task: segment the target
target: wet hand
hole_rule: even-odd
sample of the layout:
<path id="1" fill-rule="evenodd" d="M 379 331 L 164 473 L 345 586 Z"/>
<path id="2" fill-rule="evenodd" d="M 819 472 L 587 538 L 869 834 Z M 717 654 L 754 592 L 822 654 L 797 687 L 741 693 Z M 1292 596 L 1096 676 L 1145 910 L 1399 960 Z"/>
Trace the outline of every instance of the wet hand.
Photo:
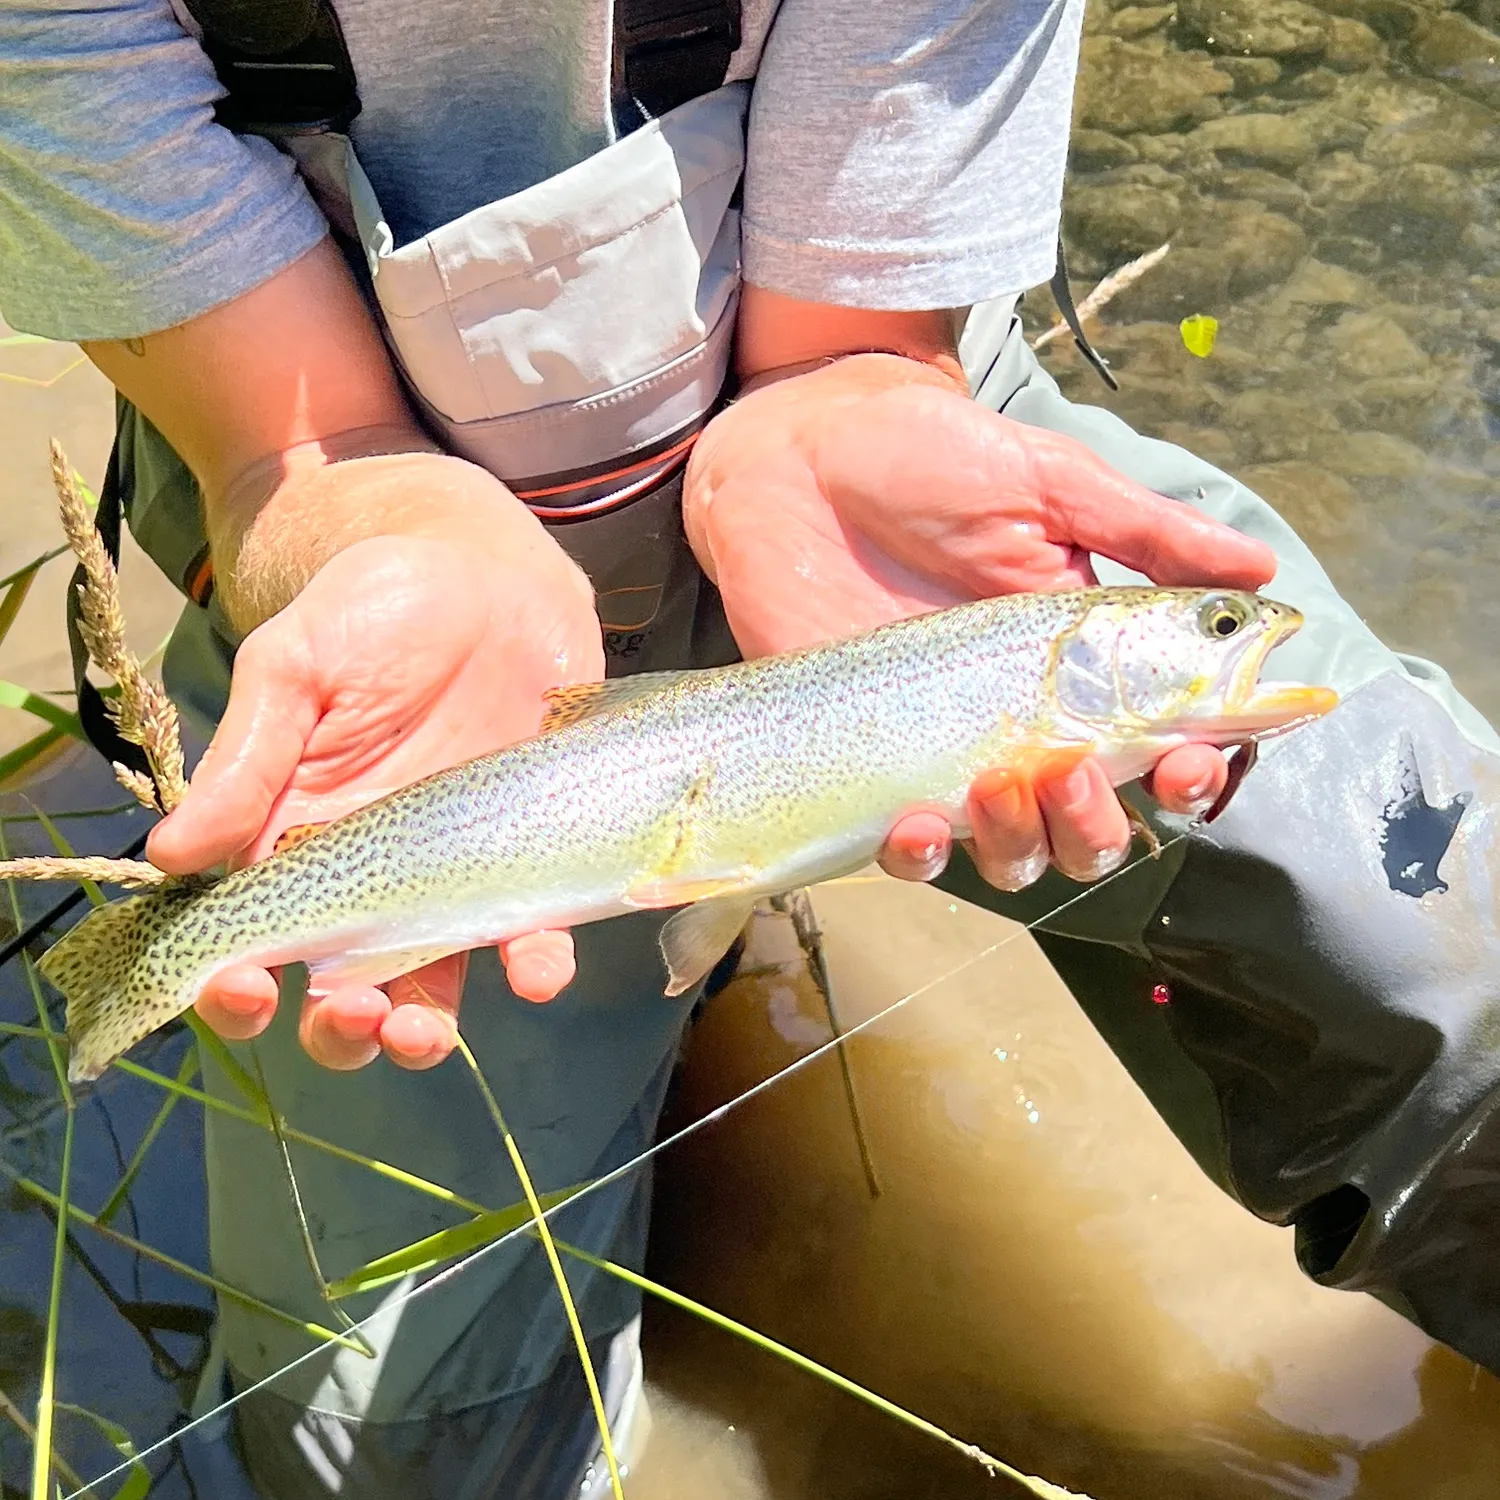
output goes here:
<path id="1" fill-rule="evenodd" d="M 736 639 L 749 657 L 856 634 L 893 620 L 982 597 L 1088 586 L 1096 582 L 1089 554 L 1104 555 L 1165 585 L 1260 587 L 1275 573 L 1269 548 L 1117 474 L 1074 440 L 999 416 L 975 404 L 948 373 L 913 359 L 859 354 L 755 388 L 711 423 L 695 450 L 684 491 L 685 524 L 698 557 L 720 588 Z M 1124 862 L 1131 837 L 1126 815 L 1101 766 L 1092 759 L 1062 775 L 1036 784 L 997 772 L 979 779 L 970 795 L 971 850 L 981 874 L 1002 889 L 1023 889 L 1052 864 L 1076 880 L 1094 880 Z M 1147 778 L 1150 791 L 1168 811 L 1206 811 L 1226 783 L 1225 758 L 1211 747 L 1189 746 L 1170 751 Z M 901 820 L 881 859 L 892 875 L 925 880 L 942 871 L 952 845 L 947 819 L 925 812 Z"/>
<path id="2" fill-rule="evenodd" d="M 532 734 L 539 726 L 547 688 L 603 677 L 602 642 L 587 580 L 517 503 L 513 516 L 479 538 L 378 537 L 356 543 L 327 562 L 293 601 L 249 635 L 237 655 L 228 709 L 181 805 L 151 833 L 149 855 L 161 868 L 182 873 L 266 857 L 286 828 L 331 820 L 413 781 Z M 453 1049 L 466 955 L 456 955 L 377 987 L 352 983 L 307 996 L 299 1031 L 309 1055 L 335 1069 L 360 1067 L 382 1052 L 406 1068 L 430 1068 Z M 241 964 L 215 977 L 196 1004 L 205 1021 L 229 1039 L 248 1039 L 269 1026 L 277 1003 L 277 979 L 265 969 Z M 567 933 L 535 933 L 501 948 L 511 986 L 523 998 L 549 1000 L 573 977 L 572 945 Z"/>

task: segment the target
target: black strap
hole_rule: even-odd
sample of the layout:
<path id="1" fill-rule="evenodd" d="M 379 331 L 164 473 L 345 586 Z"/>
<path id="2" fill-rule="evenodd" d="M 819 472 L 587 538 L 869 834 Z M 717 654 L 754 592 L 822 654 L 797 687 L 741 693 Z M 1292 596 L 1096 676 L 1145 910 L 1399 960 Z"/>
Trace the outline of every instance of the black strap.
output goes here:
<path id="1" fill-rule="evenodd" d="M 118 762 L 149 777 L 150 767 L 142 748 L 123 739 L 108 712 L 103 694 L 88 678 L 89 659 L 78 624 L 80 612 L 79 590 L 86 577 L 81 565 L 75 569 L 66 602 L 67 629 L 79 720 L 91 744 L 111 762 Z M 118 458 L 118 443 L 112 451 L 99 496 L 95 519 L 96 527 L 112 563 L 119 565 L 123 511 Z"/>
<path id="2" fill-rule="evenodd" d="M 215 108 L 217 121 L 235 132 L 273 137 L 345 130 L 361 108 L 353 65 L 331 0 L 182 0 L 202 31 L 201 43 L 227 93 Z"/>
<path id="3" fill-rule="evenodd" d="M 729 63 L 741 40 L 741 0 L 614 0 L 614 83 L 617 123 L 626 130 L 639 121 L 628 118 L 632 108 L 648 119 L 658 117 L 689 100 L 711 92 L 723 84 Z"/>
<path id="4" fill-rule="evenodd" d="M 1050 288 L 1058 308 L 1073 336 L 1075 344 L 1111 391 L 1117 391 L 1119 386 L 1106 361 L 1092 346 L 1083 331 L 1082 325 L 1072 297 L 1063 238 L 1058 234 L 1056 269 L 1050 283 Z"/>

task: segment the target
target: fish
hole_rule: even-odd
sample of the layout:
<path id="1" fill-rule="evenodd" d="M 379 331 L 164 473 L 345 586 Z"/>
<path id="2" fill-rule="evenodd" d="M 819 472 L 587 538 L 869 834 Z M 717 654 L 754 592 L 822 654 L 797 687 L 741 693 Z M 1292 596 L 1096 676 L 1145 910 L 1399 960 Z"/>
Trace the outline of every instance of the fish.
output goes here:
<path id="1" fill-rule="evenodd" d="M 1283 733 L 1332 710 L 1338 696 L 1326 687 L 1260 682 L 1267 655 L 1302 626 L 1298 610 L 1255 594 L 1224 589 L 1098 588 L 985 599 L 891 623 L 850 639 L 712 669 L 643 674 L 552 691 L 537 735 L 429 777 L 302 835 L 266 859 L 216 878 L 186 877 L 95 909 L 42 957 L 41 974 L 66 997 L 71 1080 L 89 1081 L 138 1041 L 187 1009 L 214 975 L 231 964 L 307 964 L 312 985 L 382 982 L 433 960 L 535 930 L 571 927 L 634 911 L 676 909 L 659 931 L 666 995 L 690 991 L 732 946 L 756 901 L 867 867 L 903 813 L 932 809 L 968 835 L 967 790 L 981 772 L 1002 767 L 1033 781 L 1062 773 L 1093 753 L 1117 787 L 1140 777 L 1170 748 L 1195 741 L 1228 748 Z"/>

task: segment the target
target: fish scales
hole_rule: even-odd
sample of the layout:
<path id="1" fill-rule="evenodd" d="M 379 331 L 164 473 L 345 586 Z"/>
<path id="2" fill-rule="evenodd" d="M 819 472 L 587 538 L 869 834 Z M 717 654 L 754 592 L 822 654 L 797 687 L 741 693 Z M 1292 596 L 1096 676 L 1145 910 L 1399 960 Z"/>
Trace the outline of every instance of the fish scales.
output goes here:
<path id="1" fill-rule="evenodd" d="M 1058 754 L 1099 753 L 1117 784 L 1140 773 L 1174 742 L 1242 742 L 1327 709 L 1332 697 L 1321 689 L 1282 689 L 1285 700 L 1253 711 L 1264 655 L 1301 622 L 1295 611 L 1246 593 L 1142 588 L 1009 596 L 916 617 L 837 644 L 712 670 L 606 683 L 596 709 L 522 743 L 430 777 L 333 823 L 280 853 L 210 884 L 188 883 L 120 901 L 91 914 L 44 957 L 42 972 L 68 996 L 73 1076 L 94 1077 L 113 1057 L 189 1005 L 213 973 L 233 962 L 307 962 L 318 983 L 379 982 L 434 958 L 543 927 L 574 925 L 634 909 L 723 902 L 722 918 L 693 934 L 683 926 L 680 962 L 662 942 L 674 983 L 719 955 L 696 950 L 719 940 L 753 900 L 867 864 L 904 810 L 939 809 L 964 832 L 966 790 L 980 771 L 999 765 L 1034 770 Z"/>

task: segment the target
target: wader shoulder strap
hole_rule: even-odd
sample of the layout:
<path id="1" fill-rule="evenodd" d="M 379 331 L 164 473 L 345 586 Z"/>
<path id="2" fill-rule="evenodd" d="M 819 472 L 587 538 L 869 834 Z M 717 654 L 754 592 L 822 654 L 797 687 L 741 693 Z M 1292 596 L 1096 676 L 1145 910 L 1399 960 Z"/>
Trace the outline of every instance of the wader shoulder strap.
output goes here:
<path id="1" fill-rule="evenodd" d="M 741 0 L 614 0 L 614 90 L 617 116 L 623 103 L 633 104 L 648 118 L 655 118 L 694 98 L 712 92 L 724 83 L 731 57 L 741 42 Z M 628 130 L 629 121 L 616 121 Z"/>
<path id="2" fill-rule="evenodd" d="M 82 727 L 92 745 L 112 763 L 117 762 L 150 778 L 150 768 L 143 749 L 123 739 L 108 712 L 103 694 L 88 678 L 89 659 L 79 626 L 80 606 L 79 591 L 86 578 L 81 564 L 75 569 L 66 600 L 66 620 L 78 715 Z M 119 444 L 111 451 L 95 514 L 96 528 L 112 563 L 119 566 L 123 513 L 119 471 Z"/>
<path id="3" fill-rule="evenodd" d="M 1119 386 L 1106 361 L 1092 346 L 1086 336 L 1072 296 L 1064 244 L 1060 233 L 1057 245 L 1056 271 L 1049 285 L 1057 307 L 1073 336 L 1076 346 L 1111 391 L 1117 391 Z"/>
<path id="4" fill-rule="evenodd" d="M 201 32 L 200 42 L 227 93 L 215 108 L 217 121 L 235 132 L 273 137 L 345 130 L 360 108 L 354 71 L 332 0 L 181 0 Z"/>

